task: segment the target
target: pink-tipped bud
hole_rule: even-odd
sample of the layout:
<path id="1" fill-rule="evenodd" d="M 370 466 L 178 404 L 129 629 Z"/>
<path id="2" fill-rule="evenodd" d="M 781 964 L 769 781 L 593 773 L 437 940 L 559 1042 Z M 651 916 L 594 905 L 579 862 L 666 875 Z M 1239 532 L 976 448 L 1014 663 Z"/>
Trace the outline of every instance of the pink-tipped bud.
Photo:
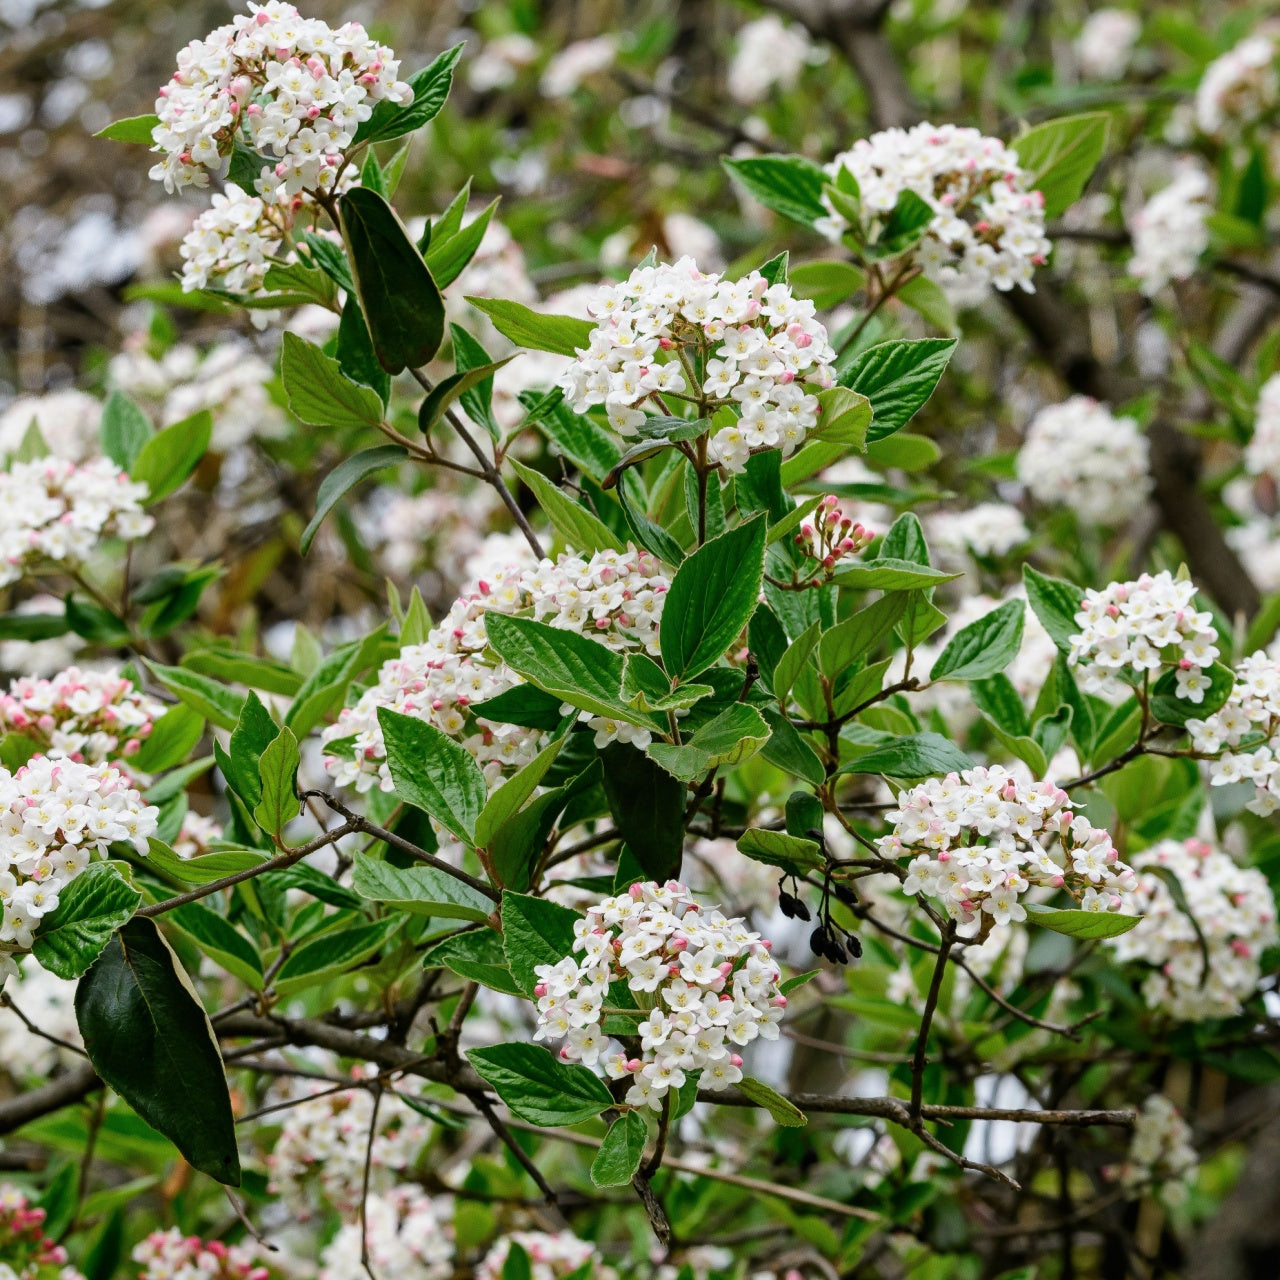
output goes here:
<path id="1" fill-rule="evenodd" d="M 735 1053 L 730 1056 L 731 1065 L 739 1069 L 743 1064 L 743 1058 L 739 1055 Z"/>
<path id="2" fill-rule="evenodd" d="M 545 983 L 537 983 L 534 988 L 534 992 L 535 997 L 542 997 L 546 995 L 548 989 Z"/>

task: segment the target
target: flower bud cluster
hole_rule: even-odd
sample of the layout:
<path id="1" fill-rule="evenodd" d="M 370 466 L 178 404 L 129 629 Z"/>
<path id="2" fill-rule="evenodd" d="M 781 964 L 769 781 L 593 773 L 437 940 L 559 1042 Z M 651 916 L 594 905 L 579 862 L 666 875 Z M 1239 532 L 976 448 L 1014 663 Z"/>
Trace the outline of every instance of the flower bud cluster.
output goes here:
<path id="1" fill-rule="evenodd" d="M 372 1093 L 358 1085 L 337 1093 L 316 1085 L 315 1095 L 283 1112 L 283 1126 L 267 1160 L 271 1189 L 299 1219 L 309 1218 L 316 1209 L 334 1208 L 347 1217 L 358 1213 L 367 1152 L 373 1188 L 390 1186 L 403 1171 L 411 1168 L 429 1133 L 423 1120 L 395 1095 L 384 1095 L 377 1109 L 377 1130 L 370 1146 L 369 1133 L 375 1117 Z"/>
<path id="2" fill-rule="evenodd" d="M 1148 443 L 1134 418 L 1114 415 L 1105 405 L 1080 394 L 1056 405 L 1045 406 L 1032 418 L 1016 460 L 1017 475 L 1034 499 L 1047 505 L 1066 505 L 1085 522 L 1112 525 L 1122 523 L 1140 509 L 1149 494 Z"/>
<path id="3" fill-rule="evenodd" d="M 798 552 L 808 560 L 817 562 L 820 567 L 814 571 L 812 585 L 817 586 L 829 579 L 847 562 L 852 560 L 870 545 L 876 535 L 841 509 L 838 497 L 829 494 L 821 498 L 811 518 L 802 524 L 793 541 Z"/>
<path id="4" fill-rule="evenodd" d="M 10 1184 L 0 1182 L 0 1275 L 6 1280 L 84 1280 L 79 1272 L 67 1266 L 67 1251 L 44 1232 L 46 1213 L 43 1208 L 33 1206 L 19 1189 Z"/>
<path id="5" fill-rule="evenodd" d="M 28 569 L 47 561 L 75 563 L 89 557 L 100 539 L 113 536 L 132 540 L 143 536 L 154 527 L 154 519 L 141 508 L 149 490 L 144 483 L 131 481 L 125 472 L 103 457 L 80 466 L 50 456 L 32 461 L 15 463 L 0 475 L 0 587 L 18 581 Z"/>
<path id="6" fill-rule="evenodd" d="M 604 1265 L 594 1245 L 577 1237 L 569 1230 L 554 1233 L 535 1231 L 514 1232 L 498 1240 L 480 1263 L 476 1271 L 476 1280 L 503 1280 L 504 1267 L 513 1244 L 519 1245 L 529 1257 L 531 1280 L 566 1280 L 581 1268 L 591 1263 L 591 1280 L 616 1280 L 616 1270 Z"/>
<path id="7" fill-rule="evenodd" d="M 757 270 L 734 282 L 699 270 L 691 258 L 674 263 L 637 267 L 625 282 L 603 287 L 588 309 L 598 325 L 560 383 L 578 412 L 604 404 L 610 425 L 623 436 L 635 436 L 646 421 L 645 406 L 664 417 L 663 396 L 696 401 L 704 419 L 730 409 L 736 421 L 716 429 L 709 442 L 709 459 L 733 472 L 742 472 L 751 453 L 776 448 L 789 457 L 818 424 L 820 402 L 807 388 L 834 386 L 834 354 L 812 301 L 796 298 L 785 283 L 770 284 Z"/>
<path id="8" fill-rule="evenodd" d="M 139 1280 L 268 1280 L 269 1272 L 257 1259 L 253 1251 L 243 1246 L 228 1246 L 217 1240 L 203 1241 L 199 1236 L 184 1236 L 177 1227 L 162 1231 L 155 1231 L 135 1246 L 131 1256 L 135 1262 L 142 1264 Z"/>
<path id="9" fill-rule="evenodd" d="M 1052 247 L 1044 232 L 1043 196 L 1028 187 L 1028 176 L 1020 167 L 1017 155 L 1002 143 L 971 128 L 923 123 L 908 129 L 892 128 L 860 140 L 824 167 L 838 190 L 842 168 L 855 180 L 861 224 L 852 230 L 865 241 L 875 237 L 904 192 L 910 191 L 927 203 L 936 213 L 916 251 L 917 264 L 961 305 L 979 302 L 993 287 L 1004 292 L 1016 286 L 1031 292 L 1033 268 L 1043 263 Z M 815 226 L 837 242 L 852 226 L 824 197 L 831 215 Z"/>
<path id="10" fill-rule="evenodd" d="M 370 1270 L 377 1276 L 397 1280 L 446 1280 L 455 1274 L 453 1266 L 454 1246 L 447 1210 L 415 1185 L 400 1185 L 382 1194 L 369 1194 L 365 1204 L 365 1223 L 346 1221 L 322 1253 L 318 1280 L 367 1280 Z M 368 1267 L 361 1262 L 367 1239 Z"/>
<path id="11" fill-rule="evenodd" d="M 1119 961 L 1140 961 L 1154 967 L 1141 988 L 1146 1003 L 1184 1021 L 1234 1016 L 1258 987 L 1261 953 L 1278 940 L 1275 901 L 1265 876 L 1257 870 L 1238 866 L 1228 854 L 1198 839 L 1184 841 L 1166 840 L 1131 857 L 1138 881 L 1132 907 L 1144 917 L 1136 928 L 1108 941 Z M 1186 911 L 1176 900 L 1164 876 L 1172 876 L 1181 889 Z"/>
<path id="12" fill-rule="evenodd" d="M 1212 182 L 1209 177 L 1195 160 L 1183 160 L 1170 184 L 1155 193 L 1131 219 L 1129 226 L 1133 248 L 1128 270 L 1146 296 L 1154 296 L 1171 282 L 1185 280 L 1193 275 L 1210 241 L 1208 218 L 1214 211 Z"/>
<path id="13" fill-rule="evenodd" d="M 167 707 L 138 688 L 116 670 L 94 671 L 71 666 L 48 679 L 24 677 L 11 682 L 8 694 L 0 694 L 0 734 L 16 734 L 32 744 L 35 752 L 50 757 L 63 757 L 94 765 L 135 755 Z"/>
<path id="14" fill-rule="evenodd" d="M 94 853 L 105 856 L 111 842 L 128 842 L 140 855 L 148 852 L 147 838 L 157 830 L 158 808 L 147 805 L 125 777 L 108 764 L 89 765 L 72 760 L 36 757 L 13 773 L 0 768 L 0 953 L 29 950 L 42 918 L 57 908 L 60 891 L 86 868 Z"/>
<path id="15" fill-rule="evenodd" d="M 188 186 L 207 187 L 211 173 L 223 176 L 237 143 L 278 158 L 276 164 L 264 163 L 255 182 L 256 193 L 268 199 L 330 188 L 361 123 L 371 116 L 375 103 L 384 100 L 404 106 L 413 99 L 413 87 L 397 79 L 399 64 L 392 51 L 372 40 L 360 24 L 352 22 L 334 30 L 321 20 L 302 18 L 291 4 L 270 0 L 180 50 L 175 76 L 159 92 L 153 150 L 164 156 L 149 172 L 172 193 Z"/>
<path id="16" fill-rule="evenodd" d="M 1208 65 L 1196 90 L 1195 101 L 1196 124 L 1202 132 L 1213 137 L 1226 138 L 1257 122 L 1280 103 L 1280 71 L 1276 68 L 1280 47 L 1273 33 L 1260 31 L 1246 38 Z"/>
<path id="17" fill-rule="evenodd" d="M 1074 812 L 1069 795 L 1051 782 L 1026 782 L 997 764 L 929 780 L 899 795 L 898 808 L 887 813 L 894 832 L 878 841 L 882 856 L 894 859 L 911 856 L 903 892 L 940 899 L 963 937 L 972 937 L 991 923 L 1002 925 L 1027 918 L 1022 898 L 1034 886 L 1066 891 L 1083 911 L 1120 911 L 1136 884 L 1132 870 L 1121 861 L 1108 833 Z"/>
<path id="18" fill-rule="evenodd" d="M 771 944 L 739 919 L 727 919 L 719 910 L 702 908 L 683 884 L 673 882 L 634 884 L 627 892 L 604 900 L 575 925 L 574 956 L 537 968 L 538 1024 L 534 1039 L 564 1042 L 559 1052 L 562 1059 L 594 1067 L 603 1060 L 609 1078 L 631 1080 L 625 1102 L 659 1110 L 668 1091 L 684 1085 L 687 1072 L 701 1070 L 700 1086 L 720 1089 L 743 1078 L 738 1050 L 757 1038 L 776 1039 L 786 1000 L 778 988 L 780 972 L 770 953 Z M 636 1004 L 641 1055 L 611 1054 L 602 1021 L 631 999 Z M 615 983 L 628 994 L 610 995 Z"/>
<path id="19" fill-rule="evenodd" d="M 1155 1188 L 1166 1203 L 1176 1205 L 1185 1201 L 1198 1164 L 1198 1155 L 1192 1143 L 1192 1131 L 1175 1106 L 1164 1095 L 1156 1094 L 1146 1100 L 1138 1114 L 1125 1165 L 1105 1170 L 1107 1177 L 1120 1183 L 1128 1192 L 1140 1193 Z"/>
<path id="20" fill-rule="evenodd" d="M 1174 578 L 1167 570 L 1154 575 L 1144 574 L 1135 581 L 1110 584 L 1101 591 L 1088 589 L 1074 620 L 1081 632 L 1070 637 L 1069 664 L 1079 670 L 1081 688 L 1090 693 L 1103 693 L 1113 687 L 1111 678 L 1127 670 L 1140 677 L 1157 675 L 1165 668 L 1176 670 L 1176 697 L 1197 704 L 1203 702 L 1210 680 L 1205 671 L 1218 656 L 1217 635 L 1210 612 L 1195 609 L 1196 587 L 1189 581 Z"/>
<path id="21" fill-rule="evenodd" d="M 616 650 L 631 648 L 658 653 L 658 627 L 669 579 L 657 559 L 645 551 L 602 551 L 586 559 L 568 554 L 527 569 L 511 568 L 459 598 L 423 644 L 407 647 L 381 667 L 378 680 L 324 732 L 324 766 L 339 784 L 365 793 L 376 784 L 385 792 L 393 789 L 377 712 L 381 706 L 425 720 L 460 742 L 473 754 L 493 785 L 507 766 L 519 766 L 533 757 L 544 737 L 541 731 L 488 722 L 472 713 L 470 707 L 522 683 L 519 676 L 486 652 L 485 616 L 492 611 L 506 614 L 527 613 L 552 627 L 589 636 Z M 607 739 L 633 740 L 646 746 L 642 731 L 583 713 L 583 717 Z"/>
<path id="22" fill-rule="evenodd" d="M 1186 727 L 1196 751 L 1219 757 L 1208 762 L 1211 785 L 1218 787 L 1251 780 L 1256 791 L 1247 808 L 1265 817 L 1280 808 L 1280 661 L 1260 650 L 1237 663 L 1235 684 L 1224 706 L 1204 719 L 1188 719 Z"/>
<path id="23" fill-rule="evenodd" d="M 1260 388 L 1256 408 L 1253 436 L 1244 450 L 1244 462 L 1246 470 L 1253 475 L 1266 475 L 1280 483 L 1280 374 L 1273 374 Z"/>

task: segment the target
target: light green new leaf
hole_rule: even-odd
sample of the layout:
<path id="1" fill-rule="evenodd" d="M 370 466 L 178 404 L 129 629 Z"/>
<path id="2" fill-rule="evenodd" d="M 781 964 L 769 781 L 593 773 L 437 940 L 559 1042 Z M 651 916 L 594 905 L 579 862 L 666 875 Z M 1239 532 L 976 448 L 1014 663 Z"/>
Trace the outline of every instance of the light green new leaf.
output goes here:
<path id="1" fill-rule="evenodd" d="M 1086 940 L 1116 937 L 1136 927 L 1144 917 L 1110 912 L 1073 909 L 1055 909 L 1029 902 L 1026 906 L 1028 922 L 1074 938 Z"/>
<path id="2" fill-rule="evenodd" d="M 342 373 L 338 360 L 325 354 L 319 347 L 296 334 L 286 331 L 283 337 L 281 373 L 290 411 L 301 421 L 310 425 L 349 428 L 377 426 L 383 419 L 383 403 L 375 391 L 352 380 Z"/>
<path id="3" fill-rule="evenodd" d="M 587 348 L 593 327 L 592 322 L 568 316 L 543 314 L 513 301 L 467 296 L 466 301 L 489 317 L 496 329 L 516 345 L 530 349 L 547 351 L 566 356 L 574 356 L 578 350 Z"/>
<path id="4" fill-rule="evenodd" d="M 1045 217 L 1057 217 L 1078 199 L 1105 151 L 1111 118 L 1105 113 L 1098 112 L 1051 120 L 1026 131 L 1011 144 L 1027 176 L 1027 186 L 1042 193 Z"/>
<path id="5" fill-rule="evenodd" d="M 647 1140 L 647 1127 L 644 1117 L 637 1111 L 628 1111 L 611 1124 L 590 1169 L 590 1176 L 595 1187 L 604 1188 L 629 1185 L 639 1168 Z"/>
<path id="6" fill-rule="evenodd" d="M 577 552 L 590 553 L 606 550 L 625 551 L 625 544 L 581 501 L 569 497 L 546 477 L 512 458 L 511 465 L 533 494 L 539 505 L 569 548 Z"/>
<path id="7" fill-rule="evenodd" d="M 254 811 L 255 820 L 269 835 L 278 836 L 285 826 L 297 816 L 300 808 L 296 780 L 300 757 L 297 741 L 291 730 L 286 726 L 263 751 L 259 761 L 261 798 Z"/>

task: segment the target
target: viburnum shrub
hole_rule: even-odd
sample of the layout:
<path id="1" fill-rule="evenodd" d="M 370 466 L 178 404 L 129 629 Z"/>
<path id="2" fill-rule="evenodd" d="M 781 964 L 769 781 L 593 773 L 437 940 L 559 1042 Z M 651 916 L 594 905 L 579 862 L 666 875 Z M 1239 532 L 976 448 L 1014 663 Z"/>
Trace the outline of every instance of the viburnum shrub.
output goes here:
<path id="1" fill-rule="evenodd" d="M 68 86 L 83 67 L 156 109 L 109 125 L 131 214 L 150 196 L 120 281 L 52 214 L 15 211 L 17 335 L 0 357 L 0 1060 L 0 1280 L 853 1280 L 1069 1280 L 1216 1274 L 1222 1227 L 1273 1258 L 1270 1216 L 1250 1194 L 1275 1185 L 1280 849 L 1280 284 L 1273 265 L 1280 87 L 1273 22 L 1059 6 L 775 4 L 639 5 L 629 32 L 596 29 L 605 6 L 468 3 L 414 25 L 391 4 L 323 18 L 268 0 L 178 50 L 159 94 L 144 71 L 159 40 L 138 40 L 137 14 L 35 15 L 24 38 L 64 80 L 26 104 L 24 73 L 0 99 L 0 170 L 16 193 L 51 121 L 100 113 Z M 410 50 L 457 23 L 468 39 L 424 60 Z"/>

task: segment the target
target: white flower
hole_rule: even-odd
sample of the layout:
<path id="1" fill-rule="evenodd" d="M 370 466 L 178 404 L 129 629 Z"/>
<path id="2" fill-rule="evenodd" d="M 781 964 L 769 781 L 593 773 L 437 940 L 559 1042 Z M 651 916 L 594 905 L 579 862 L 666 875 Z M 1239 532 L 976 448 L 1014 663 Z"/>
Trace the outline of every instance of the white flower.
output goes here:
<path id="1" fill-rule="evenodd" d="M 814 50 L 803 27 L 785 23 L 775 15 L 768 14 L 744 25 L 737 33 L 735 50 L 727 72 L 726 83 L 730 96 L 741 105 L 751 106 L 764 100 L 776 86 L 784 91 L 795 87 Z"/>
<path id="2" fill-rule="evenodd" d="M 1125 74 L 1141 31 L 1141 22 L 1137 14 L 1127 10 L 1112 8 L 1102 8 L 1091 13 L 1084 23 L 1076 39 L 1076 50 L 1082 75 L 1086 78 L 1105 81 L 1117 81 Z"/>
<path id="3" fill-rule="evenodd" d="M 138 1280 L 266 1280 L 267 1270 L 256 1251 L 244 1245 L 226 1245 L 219 1241 L 211 1240 L 207 1242 L 175 1228 L 154 1231 L 135 1246 L 131 1255 L 133 1261 L 142 1265 Z"/>
<path id="4" fill-rule="evenodd" d="M 1128 272 L 1138 281 L 1144 294 L 1152 297 L 1172 281 L 1185 280 L 1194 274 L 1201 256 L 1209 245 L 1208 217 L 1213 211 L 1213 193 L 1211 180 L 1196 161 L 1187 159 L 1180 162 L 1172 182 L 1150 198 L 1128 223 L 1134 249 Z"/>
<path id="5" fill-rule="evenodd" d="M 1255 123 L 1280 102 L 1280 80 L 1276 65 L 1278 46 L 1273 33 L 1258 31 L 1209 64 L 1196 91 L 1195 104 L 1196 124 L 1203 133 L 1220 138 L 1234 135 L 1243 128 Z"/>
<path id="6" fill-rule="evenodd" d="M 346 1221 L 321 1254 L 319 1280 L 367 1280 L 370 1268 L 376 1276 L 407 1280 L 446 1280 L 453 1275 L 454 1245 L 452 1235 L 451 1206 L 447 1200 L 434 1200 L 414 1185 L 400 1185 L 380 1194 L 370 1194 L 366 1201 L 364 1230 L 360 1221 Z M 361 1262 L 367 1242 L 369 1268 Z"/>
<path id="7" fill-rule="evenodd" d="M 1148 1097 L 1140 1110 L 1133 1132 L 1127 1162 L 1118 1169 L 1107 1170 L 1108 1176 L 1117 1179 L 1126 1190 L 1137 1193 L 1155 1187 L 1166 1202 L 1176 1204 L 1183 1200 L 1194 1177 L 1199 1160 L 1191 1139 L 1191 1129 L 1171 1102 L 1161 1094 Z"/>
<path id="8" fill-rule="evenodd" d="M 616 1273 L 612 1267 L 604 1265 L 595 1246 L 565 1230 L 555 1233 L 532 1231 L 514 1232 L 498 1240 L 479 1264 L 475 1274 L 477 1280 L 501 1280 L 512 1244 L 520 1245 L 531 1262 L 531 1280 L 562 1280 L 591 1263 L 591 1280 L 616 1280 Z"/>
<path id="9" fill-rule="evenodd" d="M 1245 469 L 1252 475 L 1264 475 L 1280 482 L 1280 374 L 1274 374 L 1261 386 L 1256 406 L 1253 436 L 1244 450 Z"/>

